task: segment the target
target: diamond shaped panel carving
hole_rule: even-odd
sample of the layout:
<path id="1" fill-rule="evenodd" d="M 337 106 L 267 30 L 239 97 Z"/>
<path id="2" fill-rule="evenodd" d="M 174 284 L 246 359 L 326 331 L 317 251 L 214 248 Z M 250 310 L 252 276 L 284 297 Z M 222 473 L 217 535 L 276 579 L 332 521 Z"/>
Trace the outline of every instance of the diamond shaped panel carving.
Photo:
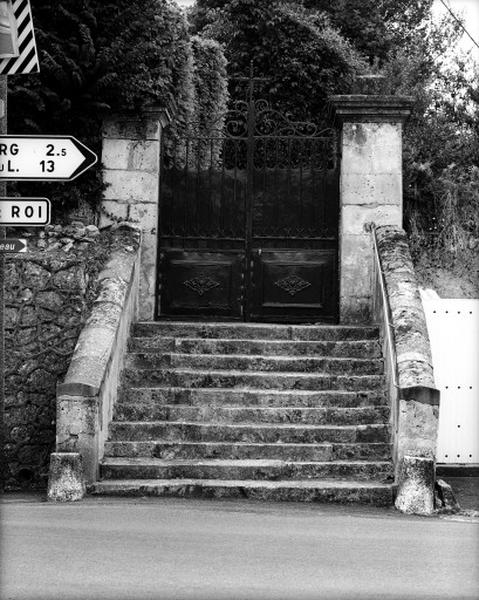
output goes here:
<path id="1" fill-rule="evenodd" d="M 311 285 L 311 283 L 296 275 L 292 275 L 277 281 L 273 284 L 285 291 L 290 295 L 293 296 Z"/>
<path id="2" fill-rule="evenodd" d="M 183 284 L 184 285 L 196 293 L 200 296 L 202 296 L 207 292 L 212 289 L 217 287 L 221 284 L 208 276 L 200 276 L 184 281 Z"/>

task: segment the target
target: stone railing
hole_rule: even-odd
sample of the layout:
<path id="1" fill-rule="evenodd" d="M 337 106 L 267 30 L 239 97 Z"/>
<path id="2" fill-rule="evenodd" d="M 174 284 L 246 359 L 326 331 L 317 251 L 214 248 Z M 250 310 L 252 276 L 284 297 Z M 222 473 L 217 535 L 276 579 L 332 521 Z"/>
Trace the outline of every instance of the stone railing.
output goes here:
<path id="1" fill-rule="evenodd" d="M 140 250 L 132 248 L 116 250 L 99 276 L 99 292 L 90 315 L 80 335 L 64 382 L 57 387 L 56 452 L 51 455 L 48 495 L 49 500 L 66 501 L 80 499 L 84 494 L 86 485 L 98 479 L 98 468 L 116 400 L 119 381 L 131 325 L 136 319 L 139 290 Z"/>
<path id="2" fill-rule="evenodd" d="M 439 410 L 439 392 L 435 387 L 430 346 L 425 317 L 406 236 L 403 230 L 395 226 L 373 226 L 371 230 L 373 241 L 375 267 L 373 297 L 373 316 L 380 329 L 385 367 L 385 377 L 391 405 L 391 425 L 393 432 L 393 456 L 398 486 L 396 505 L 402 511 L 426 514 L 434 510 L 435 461 Z"/>

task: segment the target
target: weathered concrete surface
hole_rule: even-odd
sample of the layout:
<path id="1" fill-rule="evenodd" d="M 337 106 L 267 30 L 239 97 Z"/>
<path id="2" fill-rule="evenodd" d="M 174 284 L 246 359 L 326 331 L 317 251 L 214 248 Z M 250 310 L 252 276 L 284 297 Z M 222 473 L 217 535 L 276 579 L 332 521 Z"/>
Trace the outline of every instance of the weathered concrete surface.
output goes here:
<path id="1" fill-rule="evenodd" d="M 85 485 L 83 480 L 82 457 L 77 453 L 52 453 L 50 461 L 50 469 L 48 490 L 47 494 L 48 500 L 58 502 L 69 502 L 81 500 L 85 494 Z"/>
<path id="2" fill-rule="evenodd" d="M 397 390 L 391 390 L 396 433 L 395 446 L 396 475 L 401 482 L 401 499 L 396 505 L 411 511 L 411 507 L 421 506 L 418 496 L 423 493 L 421 512 L 432 510 L 431 501 L 434 492 L 435 466 L 439 411 L 439 392 L 435 387 L 430 345 L 425 316 L 414 269 L 405 232 L 398 227 L 387 225 L 375 227 L 375 232 L 379 257 L 390 311 L 390 319 L 394 334 L 394 351 L 396 362 Z M 403 464 L 407 456 L 431 470 L 421 486 L 417 486 L 412 469 Z M 409 474 L 413 477 L 409 485 L 404 480 Z M 421 457 L 429 460 L 420 462 Z M 411 497 L 406 499 L 408 492 Z"/>
<path id="3" fill-rule="evenodd" d="M 434 382 L 431 351 L 426 321 L 415 273 L 405 232 L 400 227 L 396 227 L 392 225 L 376 227 L 377 244 L 386 285 L 393 323 L 398 369 L 399 384 L 401 388 L 408 388 L 416 386 L 434 387 Z"/>
<path id="4" fill-rule="evenodd" d="M 126 364 L 127 367 L 144 369 L 175 368 L 217 370 L 277 372 L 327 373 L 333 375 L 347 374 L 354 375 L 377 375 L 382 373 L 382 359 L 368 359 L 347 357 L 337 358 L 318 356 L 297 357 L 293 355 L 286 357 L 255 355 L 207 355 L 184 353 L 162 353 L 140 352 L 129 354 Z"/>
<path id="5" fill-rule="evenodd" d="M 289 325 L 246 323 L 236 322 L 232 323 L 224 322 L 185 322 L 158 321 L 134 324 L 134 336 L 148 336 L 153 343 L 167 336 L 184 337 L 192 337 L 204 339 L 230 339 L 265 340 L 326 341 L 377 340 L 378 332 L 377 327 L 357 326 Z"/>
<path id="6" fill-rule="evenodd" d="M 414 457 L 405 455 L 401 462 L 401 468 L 398 481 L 398 488 L 395 503 L 396 508 L 401 511 L 407 513 L 421 515 L 429 515 L 433 513 L 434 509 L 434 463 L 432 459 Z"/>
<path id="7" fill-rule="evenodd" d="M 382 390 L 366 392 L 362 391 L 310 390 L 280 390 L 254 389 L 250 390 L 242 388 L 221 389 L 209 388 L 197 389 L 186 387 L 157 386 L 153 388 L 132 388 L 123 392 L 122 400 L 130 402 L 141 402 L 154 403 L 159 405 L 170 404 L 181 404 L 189 406 L 231 406 L 240 405 L 246 407 L 250 406 L 267 407 L 294 407 L 309 408 L 332 407 L 337 408 L 388 405 L 387 398 Z"/>
<path id="8" fill-rule="evenodd" d="M 149 441 L 145 442 L 125 441 L 112 441 L 106 443 L 105 452 L 105 457 L 155 457 L 167 459 L 203 459 L 207 458 L 242 459 L 267 459 L 324 461 L 329 460 L 385 460 L 391 458 L 391 447 L 389 443 L 333 443 L 329 442 L 310 444 L 269 444 L 218 442 Z"/>
<path id="9" fill-rule="evenodd" d="M 87 482 L 94 481 L 98 474 L 98 463 L 101 458 L 106 433 L 116 399 L 119 380 L 131 324 L 136 319 L 139 271 L 139 252 L 133 247 L 129 250 L 116 250 L 99 276 L 99 290 L 90 315 L 80 335 L 64 382 L 57 387 L 56 452 L 77 452 L 82 456 L 84 476 Z"/>
<path id="10" fill-rule="evenodd" d="M 144 351 L 134 352 L 135 340 L 130 341 L 123 374 L 121 394 L 109 428 L 108 453 L 101 462 L 100 477 L 88 490 L 98 494 L 177 496 L 182 497 L 244 497 L 258 500 L 340 502 L 391 504 L 393 500 L 393 467 L 390 450 L 389 408 L 384 406 L 382 361 L 374 356 L 378 349 L 378 339 L 372 344 L 373 327 L 251 326 L 242 324 L 186 323 L 165 323 L 136 324 L 133 331 L 140 334 Z M 185 341 L 190 343 L 183 353 L 165 351 L 164 338 L 158 337 L 161 330 L 171 334 L 174 348 Z M 338 344 L 345 347 L 342 357 L 331 357 L 326 352 Z M 293 348 L 306 344 L 310 354 L 296 356 Z M 365 354 L 360 358 L 348 355 L 348 349 L 354 354 L 361 345 Z M 197 350 L 205 342 L 214 352 L 203 354 Z M 284 354 L 270 353 L 274 344 L 279 345 Z M 251 348 L 262 348 L 261 354 L 252 354 Z M 347 395 L 353 390 L 358 392 L 351 398 Z M 227 353 L 216 354 L 220 348 Z M 328 390 L 322 397 L 320 389 Z M 185 334 L 199 337 L 184 338 Z"/>
<path id="11" fill-rule="evenodd" d="M 0 595 L 11 600 L 156 600 L 160 597 L 170 600 L 281 600 L 286 598 L 301 600 L 472 600 L 477 598 L 479 575 L 477 568 L 477 547 L 479 532 L 477 523 L 445 519 L 422 519 L 383 509 L 360 509 L 313 505 L 202 501 L 173 499 L 93 500 L 59 506 L 23 498 L 18 501 L 11 500 L 2 506 L 2 565 Z"/>
<path id="12" fill-rule="evenodd" d="M 386 286 L 394 334 L 399 392 L 398 431 L 397 448 L 399 465 L 404 454 L 434 458 L 436 453 L 437 434 L 439 410 L 439 392 L 435 387 L 430 345 L 425 316 L 405 232 L 401 229 L 390 226 L 376 227 L 377 244 Z"/>
<path id="13" fill-rule="evenodd" d="M 273 407 L 261 408 L 237 406 L 232 407 L 214 406 L 185 406 L 165 405 L 141 402 L 117 402 L 115 409 L 115 420 L 134 421 L 157 421 L 166 420 L 192 422 L 245 423 L 250 422 L 275 424 L 287 423 L 310 424 L 333 424 L 337 425 L 366 424 L 387 421 L 389 414 L 389 407 L 320 408 L 286 407 Z"/>
<path id="14" fill-rule="evenodd" d="M 105 121 L 103 127 L 103 139 L 102 160 L 105 167 L 104 180 L 107 185 L 102 203 L 101 226 L 106 226 L 116 221 L 128 219 L 137 223 L 142 232 L 141 252 L 139 318 L 152 321 L 155 317 L 157 254 L 160 154 L 160 141 L 162 128 L 167 122 L 166 115 L 153 111 L 140 117 L 114 116 Z"/>
<path id="15" fill-rule="evenodd" d="M 369 340 L 328 342 L 298 341 L 300 342 L 277 340 L 223 340 L 163 337 L 154 339 L 147 337 L 135 337 L 130 342 L 130 350 L 135 351 L 151 352 L 155 351 L 176 352 L 188 352 L 194 354 L 230 354 L 234 353 L 244 355 L 252 354 L 256 355 L 267 354 L 277 356 L 297 356 L 319 354 L 335 357 L 366 358 L 381 358 L 379 342 Z"/>
<path id="16" fill-rule="evenodd" d="M 385 483 L 392 480 L 393 470 L 391 461 L 296 461 L 272 459 L 165 459 L 146 457 L 112 457 L 103 459 L 101 471 L 103 481 L 108 480 L 128 479 L 135 480 L 141 479 L 148 480 L 158 479 L 167 480 L 170 486 L 180 485 L 180 480 L 192 479 L 197 480 L 199 485 L 206 480 L 222 480 L 228 483 L 236 482 L 236 487 L 241 487 L 241 493 L 245 493 L 254 481 L 278 481 L 284 482 L 291 480 L 291 487 L 295 487 L 297 480 L 308 481 L 312 484 L 320 484 L 322 480 L 329 479 L 348 480 L 376 483 Z"/>
<path id="17" fill-rule="evenodd" d="M 99 276 L 99 291 L 92 310 L 80 335 L 67 373 L 64 382 L 58 386 L 58 394 L 75 396 L 86 395 L 93 396 L 97 394 L 102 384 L 106 367 L 111 355 L 115 341 L 118 326 L 124 306 L 125 300 L 133 279 L 137 253 L 132 248 L 131 252 L 117 251 L 107 264 L 103 272 Z"/>
<path id="18" fill-rule="evenodd" d="M 356 322 L 367 322 L 371 316 L 372 278 L 373 272 L 373 253 L 368 227 L 368 223 L 402 225 L 402 124 L 409 113 L 410 99 L 378 96 L 356 95 L 352 96 L 335 96 L 331 98 L 336 118 L 341 127 L 342 148 L 340 186 L 340 317 L 341 323 Z"/>

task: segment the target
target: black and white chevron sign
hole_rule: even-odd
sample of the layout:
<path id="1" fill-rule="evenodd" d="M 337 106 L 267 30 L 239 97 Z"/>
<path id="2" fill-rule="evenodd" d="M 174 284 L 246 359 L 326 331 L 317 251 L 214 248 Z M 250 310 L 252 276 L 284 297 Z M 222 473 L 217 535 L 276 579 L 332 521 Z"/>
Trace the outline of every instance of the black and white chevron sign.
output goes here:
<path id="1" fill-rule="evenodd" d="M 8 75 L 32 73 L 38 73 L 40 69 L 34 34 L 33 21 L 31 11 L 30 0 L 13 0 L 12 5 L 14 17 L 16 22 L 18 39 L 19 55 L 12 58 L 7 58 L 0 60 L 0 75 Z"/>

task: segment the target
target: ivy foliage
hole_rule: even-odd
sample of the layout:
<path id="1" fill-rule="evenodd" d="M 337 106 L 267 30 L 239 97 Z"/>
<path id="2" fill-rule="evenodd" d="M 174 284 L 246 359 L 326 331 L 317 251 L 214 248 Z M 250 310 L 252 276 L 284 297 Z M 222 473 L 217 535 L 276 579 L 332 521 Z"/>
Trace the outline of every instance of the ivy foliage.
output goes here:
<path id="1" fill-rule="evenodd" d="M 185 17 L 174 0 L 33 0 L 32 7 L 41 71 L 39 75 L 21 75 L 9 77 L 9 131 L 13 133 L 64 134 L 74 135 L 100 155 L 101 150 L 101 120 L 108 114 L 130 112 L 140 114 L 144 106 L 153 103 L 168 109 L 175 117 L 175 125 L 178 130 L 185 127 L 195 110 L 194 69 L 191 38 Z M 61 184 L 24 184 L 16 186 L 16 191 L 25 195 L 45 195 L 52 199 L 57 213 L 73 208 L 83 199 L 97 205 L 103 190 L 100 164 L 74 182 Z"/>
<path id="2" fill-rule="evenodd" d="M 226 62 L 221 46 L 214 40 L 197 36 L 193 36 L 192 42 L 194 65 L 195 112 L 192 119 L 196 126 L 198 136 L 207 136 L 215 130 L 221 131 L 223 127 L 224 117 L 227 107 L 228 98 Z"/>

